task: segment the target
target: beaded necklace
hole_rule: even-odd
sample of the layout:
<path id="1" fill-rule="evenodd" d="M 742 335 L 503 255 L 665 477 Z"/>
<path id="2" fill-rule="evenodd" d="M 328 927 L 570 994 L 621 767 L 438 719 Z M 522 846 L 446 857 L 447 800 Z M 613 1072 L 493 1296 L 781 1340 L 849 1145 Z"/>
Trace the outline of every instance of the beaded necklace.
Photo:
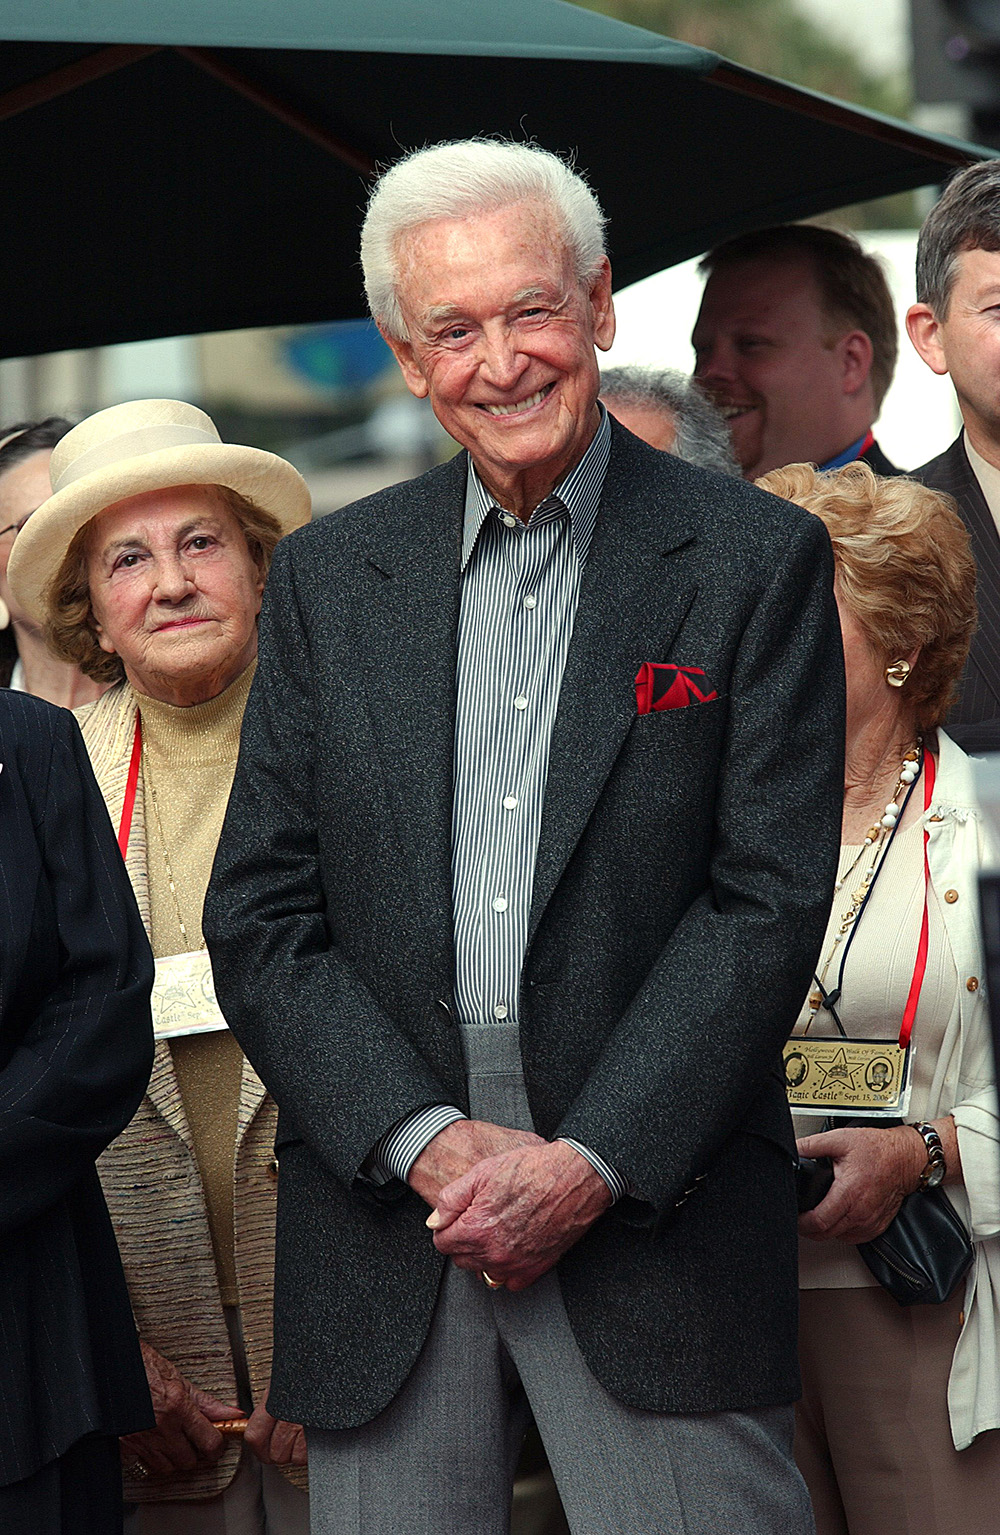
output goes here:
<path id="1" fill-rule="evenodd" d="M 887 855 L 897 827 L 922 767 L 923 744 L 919 742 L 905 754 L 893 795 L 877 825 L 870 827 L 859 852 L 850 867 L 836 883 L 835 891 L 839 892 L 855 872 L 867 853 L 869 861 L 839 926 L 822 967 L 815 975 L 816 988 L 808 995 L 809 1017 L 804 1031 L 807 1035 L 820 1008 L 829 1011 L 840 1034 L 846 1036 L 835 1006 L 841 997 L 844 966 L 859 918 L 867 903 Z M 840 945 L 841 958 L 836 986 L 828 991 L 825 984 L 830 965 Z"/>

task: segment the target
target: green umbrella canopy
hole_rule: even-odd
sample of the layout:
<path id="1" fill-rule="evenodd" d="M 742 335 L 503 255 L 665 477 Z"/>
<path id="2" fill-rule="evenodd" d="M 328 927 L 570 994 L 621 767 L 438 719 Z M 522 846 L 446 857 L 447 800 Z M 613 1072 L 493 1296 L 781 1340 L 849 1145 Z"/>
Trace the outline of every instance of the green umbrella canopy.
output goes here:
<path id="1" fill-rule="evenodd" d="M 574 154 L 606 207 L 616 284 L 634 281 L 741 231 L 941 180 L 957 166 L 988 153 L 772 80 L 700 50 L 554 0 L 351 0 L 5 0 L 0 65 L 4 319 L 0 355 L 12 356 L 173 334 L 356 317 L 364 312 L 357 253 L 359 225 L 371 171 L 410 147 L 478 133 L 503 134 Z"/>

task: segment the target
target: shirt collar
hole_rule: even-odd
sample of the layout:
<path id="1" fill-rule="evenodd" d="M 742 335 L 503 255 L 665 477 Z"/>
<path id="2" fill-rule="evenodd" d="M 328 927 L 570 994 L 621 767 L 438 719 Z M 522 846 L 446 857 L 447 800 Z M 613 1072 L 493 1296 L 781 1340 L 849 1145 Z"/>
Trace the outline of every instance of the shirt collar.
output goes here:
<path id="1" fill-rule="evenodd" d="M 977 479 L 994 522 L 1000 531 L 1000 471 L 981 456 L 970 442 L 967 431 L 962 434 L 966 451 L 972 469 Z"/>
<path id="2" fill-rule="evenodd" d="M 595 525 L 611 448 L 610 420 L 604 405 L 598 402 L 601 420 L 595 436 L 583 457 L 529 517 L 528 527 L 565 513 L 569 516 L 573 540 L 581 567 L 585 564 Z M 495 501 L 480 479 L 470 456 L 467 480 L 461 566 L 464 572 L 484 521 L 491 511 L 500 512 Z"/>
<path id="3" fill-rule="evenodd" d="M 837 454 L 819 466 L 821 472 L 845 466 L 859 459 L 874 445 L 875 439 L 870 427 L 867 432 L 841 452 Z"/>

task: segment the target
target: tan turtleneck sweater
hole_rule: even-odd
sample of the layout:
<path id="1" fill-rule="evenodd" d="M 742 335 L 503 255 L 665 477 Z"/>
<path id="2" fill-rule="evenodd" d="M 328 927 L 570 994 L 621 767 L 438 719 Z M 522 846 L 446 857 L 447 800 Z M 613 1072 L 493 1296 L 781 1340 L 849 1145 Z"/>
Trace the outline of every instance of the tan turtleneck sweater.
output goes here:
<path id="1" fill-rule="evenodd" d="M 222 694 L 205 703 L 182 708 L 139 696 L 143 737 L 142 776 L 147 837 L 152 947 L 156 958 L 205 947 L 201 924 L 204 899 L 236 766 L 241 723 L 254 669 L 253 662 Z M 171 1040 L 171 1052 L 204 1188 L 223 1304 L 238 1304 L 234 1246 L 234 1174 L 238 1112 L 243 1056 L 234 1036 L 228 1030 Z M 171 872 L 177 897 L 169 889 Z"/>

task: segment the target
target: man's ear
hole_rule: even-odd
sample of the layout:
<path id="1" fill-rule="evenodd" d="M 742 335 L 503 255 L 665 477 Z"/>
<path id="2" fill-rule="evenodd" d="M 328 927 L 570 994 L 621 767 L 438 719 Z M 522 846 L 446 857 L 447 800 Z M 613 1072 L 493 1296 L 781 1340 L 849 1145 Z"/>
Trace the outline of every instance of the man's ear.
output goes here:
<path id="1" fill-rule="evenodd" d="M 414 349 L 411 341 L 397 338 L 379 326 L 380 332 L 392 351 L 400 367 L 407 387 L 414 396 L 420 399 L 426 398 L 429 393 L 429 388 L 416 359 Z"/>
<path id="2" fill-rule="evenodd" d="M 844 394 L 857 395 L 869 381 L 873 359 L 873 345 L 867 333 L 858 328 L 849 332 L 838 341 L 837 348 L 842 362 L 842 384 Z"/>
<path id="3" fill-rule="evenodd" d="M 926 365 L 936 374 L 945 375 L 949 371 L 942 344 L 941 323 L 927 303 L 916 303 L 908 309 L 905 319 L 906 327 L 911 343 Z"/>
<path id="4" fill-rule="evenodd" d="M 599 270 L 590 287 L 589 298 L 592 310 L 594 329 L 594 343 L 602 351 L 609 350 L 613 342 L 616 329 L 616 321 L 612 296 L 612 283 L 610 263 L 605 255 L 602 259 Z"/>

